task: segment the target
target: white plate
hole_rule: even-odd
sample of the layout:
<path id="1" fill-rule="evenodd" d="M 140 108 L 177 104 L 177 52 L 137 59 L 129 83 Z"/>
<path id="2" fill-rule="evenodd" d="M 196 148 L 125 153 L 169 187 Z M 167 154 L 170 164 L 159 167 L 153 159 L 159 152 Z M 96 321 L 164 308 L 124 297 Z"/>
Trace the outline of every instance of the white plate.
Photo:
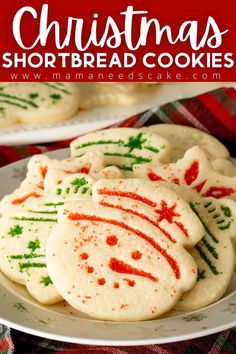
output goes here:
<path id="1" fill-rule="evenodd" d="M 96 108 L 85 111 L 81 111 L 75 116 L 72 119 L 56 124 L 44 126 L 23 126 L 7 128 L 0 131 L 0 144 L 5 145 L 33 144 L 38 143 L 44 143 L 72 138 L 91 131 L 104 128 L 112 124 L 118 123 L 124 119 L 151 108 L 173 100 L 196 95 L 198 94 L 224 86 L 232 86 L 236 87 L 236 83 L 224 82 L 207 83 L 201 82 L 196 83 L 186 82 L 181 83 L 165 83 L 160 85 L 156 85 L 146 93 L 139 94 L 138 102 L 136 105 L 127 107 L 110 107 Z"/>
<path id="2" fill-rule="evenodd" d="M 64 307 L 63 303 L 47 307 L 38 304 L 28 295 L 24 287 L 19 285 L 15 284 L 0 274 L 0 323 L 1 323 L 24 332 L 47 338 L 64 341 L 83 344 L 110 345 L 141 345 L 166 343 L 179 341 L 211 334 L 223 330 L 230 328 L 236 325 L 236 276 L 235 276 L 225 297 L 216 303 L 201 310 L 190 312 L 170 311 L 164 318 L 148 321 L 129 323 L 117 323 L 105 321 L 94 320 L 81 313 L 74 310 L 68 305 Z M 0 169 L 0 198 L 17 187 L 25 175 L 28 159 L 25 159 Z M 68 149 L 64 149 L 48 154 L 52 157 L 60 159 L 67 157 L 69 153 Z"/>

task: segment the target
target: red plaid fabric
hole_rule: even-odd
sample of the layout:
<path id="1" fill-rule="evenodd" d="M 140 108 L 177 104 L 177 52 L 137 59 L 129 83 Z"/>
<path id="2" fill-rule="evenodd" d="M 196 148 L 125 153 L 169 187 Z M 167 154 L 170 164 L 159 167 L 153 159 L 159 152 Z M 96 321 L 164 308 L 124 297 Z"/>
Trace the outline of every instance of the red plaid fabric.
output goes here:
<path id="1" fill-rule="evenodd" d="M 172 102 L 159 107 L 158 109 L 154 109 L 143 112 L 120 123 L 114 126 L 138 127 L 160 123 L 172 123 L 195 127 L 211 134 L 218 138 L 227 146 L 230 151 L 232 156 L 236 157 L 236 90 L 232 88 L 221 88 L 219 89 L 190 98 Z M 63 354 L 109 353 L 116 354 L 135 354 L 144 353 L 177 354 L 194 353 L 201 354 L 236 353 L 236 329 L 227 330 L 223 332 L 202 338 L 162 345 L 156 345 L 137 347 L 109 347 L 77 345 L 53 341 L 39 338 L 12 330 L 0 325 L 0 353 L 4 354 L 13 353 L 15 347 L 15 353 L 22 353 L 27 354 L 38 353 L 42 354 L 59 352 Z M 0 167 L 7 164 L 32 155 L 69 146 L 70 140 L 45 145 L 33 146 L 35 145 L 12 147 L 0 146 Z"/>

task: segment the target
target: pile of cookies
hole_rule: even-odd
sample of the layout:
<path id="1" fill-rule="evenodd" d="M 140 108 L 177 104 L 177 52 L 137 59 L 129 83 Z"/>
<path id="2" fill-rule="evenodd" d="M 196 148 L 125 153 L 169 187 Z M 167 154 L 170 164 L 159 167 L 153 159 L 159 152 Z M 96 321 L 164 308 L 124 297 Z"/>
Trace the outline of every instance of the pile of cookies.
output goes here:
<path id="1" fill-rule="evenodd" d="M 71 142 L 71 157 L 62 161 L 55 160 L 43 155 L 35 155 L 29 162 L 27 176 L 18 189 L 0 201 L 0 226 L 1 230 L 0 247 L 0 269 L 10 279 L 25 286 L 30 294 L 40 303 L 48 305 L 65 300 L 76 309 L 98 319 L 117 321 L 137 321 L 155 318 L 174 308 L 186 310 L 200 309 L 220 299 L 226 291 L 233 276 L 235 259 L 234 244 L 236 240 L 236 187 L 235 168 L 231 163 L 227 149 L 216 139 L 196 129 L 165 124 L 141 129 L 126 128 L 108 129 L 83 136 Z"/>
<path id="2" fill-rule="evenodd" d="M 140 98 L 140 94 L 147 92 L 151 92 L 152 87 L 151 83 L 98 83 L 94 82 L 90 83 L 62 82 L 2 82 L 0 85 L 0 128 L 5 128 L 11 126 L 22 124 L 27 125 L 44 125 L 57 123 L 72 118 L 80 110 L 84 110 L 104 106 L 131 106 L 137 103 Z"/>

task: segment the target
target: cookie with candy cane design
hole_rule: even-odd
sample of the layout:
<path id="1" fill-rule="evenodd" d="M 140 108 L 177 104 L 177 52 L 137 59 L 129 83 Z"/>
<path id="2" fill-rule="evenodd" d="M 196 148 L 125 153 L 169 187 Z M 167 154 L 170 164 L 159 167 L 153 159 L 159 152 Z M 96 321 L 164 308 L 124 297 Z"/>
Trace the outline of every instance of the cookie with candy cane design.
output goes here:
<path id="1" fill-rule="evenodd" d="M 118 321 L 133 321 L 154 318 L 171 309 L 178 300 L 182 293 L 192 288 L 196 282 L 197 272 L 196 265 L 189 253 L 184 249 L 184 245 L 193 246 L 202 237 L 203 231 L 202 226 L 197 217 L 186 203 L 174 193 L 167 189 L 149 182 L 136 179 L 137 180 L 101 180 L 95 183 L 93 190 L 93 198 L 82 203 L 78 201 L 70 203 L 60 210 L 59 222 L 50 235 L 47 245 L 46 257 L 49 273 L 59 293 L 75 308 L 97 318 Z"/>
<path id="2" fill-rule="evenodd" d="M 2 272 L 15 282 L 25 285 L 30 294 L 41 303 L 46 304 L 51 304 L 61 300 L 61 298 L 54 287 L 48 274 L 45 259 L 45 251 L 46 243 L 50 233 L 57 223 L 57 209 L 68 201 L 75 200 L 84 200 L 90 198 L 92 186 L 94 182 L 93 178 L 85 174 L 72 174 L 66 175 L 59 185 L 55 186 L 47 196 L 43 196 L 37 199 L 29 200 L 22 210 L 17 212 L 14 210 L 5 214 L 0 220 L 1 235 L 0 242 L 0 268 Z"/>
<path id="3" fill-rule="evenodd" d="M 105 168 L 103 154 L 99 152 L 89 152 L 89 153 L 80 158 L 70 158 L 62 161 L 54 159 L 50 159 L 47 155 L 36 155 L 32 157 L 28 164 L 28 170 L 26 178 L 21 184 L 21 186 L 12 193 L 4 197 L 0 203 L 0 213 L 11 212 L 14 210 L 22 210 L 34 201 L 38 201 L 43 196 L 48 194 L 54 186 L 61 182 L 63 178 L 75 173 L 79 173 L 88 174 L 92 176 L 100 176 L 101 171 Z M 50 171 L 55 168 L 55 174 L 51 173 L 47 176 L 49 169 Z"/>
<path id="4" fill-rule="evenodd" d="M 133 175 L 136 177 L 145 178 L 151 180 L 151 181 L 168 182 L 174 183 L 178 185 L 182 185 L 197 191 L 202 197 L 213 197 L 217 199 L 224 198 L 228 198 L 236 200 L 236 178 L 221 175 L 214 170 L 213 169 L 204 152 L 199 147 L 195 146 L 187 151 L 182 159 L 178 160 L 177 163 L 149 165 L 135 165 L 133 168 Z"/>
<path id="5" fill-rule="evenodd" d="M 170 146 L 167 140 L 155 134 L 140 131 L 140 130 L 132 128 L 115 128 L 113 129 L 108 129 L 88 134 L 78 138 L 71 143 L 71 154 L 73 157 L 78 156 L 82 156 L 87 152 L 100 150 L 104 153 L 106 165 L 113 165 L 117 166 L 125 172 L 132 171 L 133 164 L 155 163 L 166 158 L 170 151 Z"/>
<path id="6" fill-rule="evenodd" d="M 142 128 L 143 131 L 152 132 L 164 137 L 166 139 L 171 143 L 171 154 L 167 158 L 166 162 L 174 162 L 183 157 L 186 151 L 192 147 L 198 145 L 205 153 L 207 157 L 211 160 L 219 158 L 226 159 L 230 158 L 229 152 L 225 146 L 218 140 L 214 137 L 208 134 L 201 130 L 191 127 L 181 125 L 173 124 L 157 124 Z"/>

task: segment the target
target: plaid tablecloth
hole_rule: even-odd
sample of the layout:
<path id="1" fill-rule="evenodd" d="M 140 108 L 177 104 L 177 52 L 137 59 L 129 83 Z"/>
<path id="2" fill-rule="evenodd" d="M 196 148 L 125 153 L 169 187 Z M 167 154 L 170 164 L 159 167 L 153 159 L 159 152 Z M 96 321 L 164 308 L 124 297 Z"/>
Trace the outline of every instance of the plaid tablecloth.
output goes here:
<path id="1" fill-rule="evenodd" d="M 157 108 L 143 112 L 120 123 L 114 126 L 140 127 L 146 125 L 161 123 L 173 123 L 196 127 L 217 137 L 227 146 L 230 151 L 232 156 L 236 157 L 236 90 L 232 88 L 222 88 L 190 98 L 172 102 L 161 106 Z M 181 342 L 162 345 L 156 345 L 137 347 L 107 347 L 78 345 L 47 340 L 13 330 L 0 325 L 0 354 L 13 353 L 19 354 L 50 353 L 60 352 L 64 354 L 79 353 L 83 354 L 96 352 L 101 353 L 124 354 L 128 353 L 132 354 L 147 353 L 174 354 L 194 353 L 201 354 L 236 353 L 236 329 L 227 330 L 210 336 Z M 33 146 L 20 146 L 14 147 L 0 146 L 0 167 L 10 163 L 31 155 L 43 152 L 49 151 L 68 146 L 70 140 L 58 142 L 52 144 Z"/>

